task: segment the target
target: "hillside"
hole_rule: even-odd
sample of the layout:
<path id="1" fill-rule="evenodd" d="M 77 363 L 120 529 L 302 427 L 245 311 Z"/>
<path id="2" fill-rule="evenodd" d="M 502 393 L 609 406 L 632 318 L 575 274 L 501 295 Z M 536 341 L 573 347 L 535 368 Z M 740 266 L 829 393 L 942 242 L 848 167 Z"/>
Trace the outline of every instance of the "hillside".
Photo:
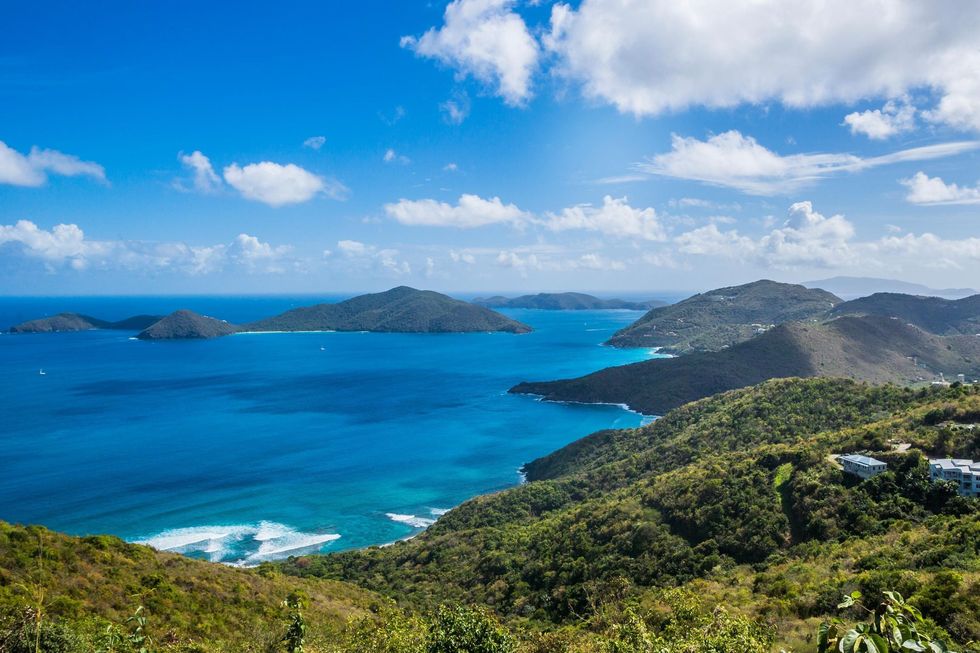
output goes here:
<path id="1" fill-rule="evenodd" d="M 974 295 L 956 300 L 944 299 L 939 297 L 910 295 L 894 293 L 879 293 L 839 304 L 831 312 L 832 316 L 849 315 L 877 315 L 889 317 L 895 317 L 938 335 L 967 335 L 974 336 L 980 333 L 980 295 Z"/>
<path id="2" fill-rule="evenodd" d="M 224 321 L 198 314 L 188 310 L 178 310 L 163 318 L 148 327 L 138 334 L 137 338 L 145 340 L 196 339 L 206 339 L 230 335 L 238 332 L 239 328 Z"/>
<path id="3" fill-rule="evenodd" d="M 952 378 L 961 373 L 971 376 L 980 375 L 980 339 L 972 336 L 939 337 L 895 319 L 877 316 L 855 317 L 848 316 L 827 322 L 793 322 L 780 325 L 756 337 L 721 351 L 692 353 L 675 358 L 657 359 L 605 369 L 576 379 L 542 382 L 524 382 L 512 388 L 511 392 L 540 395 L 549 400 L 629 404 L 631 408 L 649 414 L 660 415 L 685 403 L 721 392 L 755 384 L 771 378 L 823 376 L 843 377 L 877 383 L 912 383 L 932 379 L 941 372 Z"/>
<path id="4" fill-rule="evenodd" d="M 976 294 L 976 290 L 969 288 L 952 288 L 936 289 L 921 284 L 889 279 L 862 277 L 837 276 L 831 278 L 804 282 L 800 284 L 810 288 L 819 288 L 845 298 L 853 298 L 866 296 L 878 293 L 898 293 L 914 295 L 936 296 L 950 298 L 960 298 Z"/>
<path id="5" fill-rule="evenodd" d="M 10 333 L 43 333 L 79 331 L 97 329 L 141 330 L 149 326 L 161 318 L 157 316 L 138 315 L 115 322 L 108 321 L 80 314 L 66 312 L 50 317 L 27 321 L 10 328 Z"/>
<path id="6" fill-rule="evenodd" d="M 541 293 L 510 298 L 499 296 L 473 299 L 473 303 L 491 308 L 522 308 L 548 310 L 604 310 L 613 309 L 648 310 L 652 308 L 666 305 L 668 303 L 658 300 L 651 300 L 640 302 L 635 302 L 618 299 L 603 299 L 583 293 L 567 292 L 563 293 Z"/>
<path id="7" fill-rule="evenodd" d="M 42 651 L 102 651 L 110 623 L 125 634 L 133 628 L 127 621 L 142 604 L 147 621 L 146 635 L 173 651 L 266 651 L 286 630 L 288 613 L 280 604 L 290 593 L 308 596 L 309 608 L 305 615 L 310 625 L 327 636 L 341 632 L 349 617 L 366 614 L 379 601 L 375 595 L 350 585 L 329 581 L 312 581 L 260 573 L 192 559 L 175 554 L 161 553 L 108 536 L 70 537 L 38 527 L 23 527 L 0 522 L 0 651 L 21 651 L 9 635 L 21 626 L 25 607 L 42 605 L 45 624 Z M 130 651 L 118 641 L 115 651 Z"/>
<path id="8" fill-rule="evenodd" d="M 246 331 L 366 331 L 389 332 L 476 332 L 499 331 L 514 333 L 525 333 L 531 331 L 530 327 L 486 308 L 465 302 L 431 291 L 424 291 L 402 286 L 380 293 L 363 295 L 335 304 L 322 304 L 290 310 L 278 316 L 246 324 L 242 328 Z"/>
<path id="9" fill-rule="evenodd" d="M 631 325 L 619 331 L 607 343 L 617 347 L 658 347 L 669 353 L 683 353 L 718 350 L 746 340 L 775 325 L 794 320 L 804 320 L 822 315 L 842 300 L 826 291 L 763 280 L 739 286 L 723 288 L 700 294 L 671 305 L 653 309 Z"/>
<path id="10" fill-rule="evenodd" d="M 581 634 L 631 604 L 654 633 L 677 612 L 678 601 L 690 606 L 721 606 L 772 626 L 769 644 L 710 648 L 719 651 L 816 650 L 812 637 L 820 620 L 834 614 L 841 595 L 859 589 L 873 602 L 883 588 L 896 588 L 934 618 L 938 633 L 963 643 L 980 638 L 980 512 L 976 501 L 957 497 L 945 485 L 929 483 L 927 467 L 916 449 L 944 455 L 979 456 L 980 440 L 970 429 L 954 427 L 974 422 L 980 414 L 980 394 L 968 387 L 913 390 L 891 386 L 872 387 L 841 379 L 776 380 L 688 404 L 644 428 L 596 433 L 526 467 L 529 484 L 464 503 L 416 538 L 387 547 L 294 559 L 277 566 L 290 574 L 349 580 L 421 607 L 448 600 L 487 604 L 515 623 L 560 623 Z M 888 462 L 890 471 L 866 482 L 847 476 L 826 458 L 829 454 L 865 450 Z M 890 438 L 911 443 L 913 451 L 890 453 Z M 704 642 L 689 648 L 573 650 L 703 650 Z"/>

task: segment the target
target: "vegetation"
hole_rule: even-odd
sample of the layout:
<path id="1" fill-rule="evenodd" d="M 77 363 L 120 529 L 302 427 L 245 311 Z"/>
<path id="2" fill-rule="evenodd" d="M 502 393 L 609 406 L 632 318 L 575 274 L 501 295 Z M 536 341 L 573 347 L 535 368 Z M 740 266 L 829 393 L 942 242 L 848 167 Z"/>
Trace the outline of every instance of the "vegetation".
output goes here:
<path id="1" fill-rule="evenodd" d="M 89 316 L 73 313 L 61 313 L 54 316 L 27 321 L 10 328 L 10 333 L 42 333 L 76 331 L 96 329 L 140 330 L 144 329 L 161 319 L 159 316 L 138 315 L 116 322 L 103 320 Z"/>
<path id="2" fill-rule="evenodd" d="M 821 289 L 809 289 L 798 285 L 762 280 L 739 286 L 723 288 L 696 295 L 672 305 L 653 309 L 633 324 L 619 331 L 610 339 L 609 344 L 619 347 L 659 347 L 670 353 L 682 353 L 716 351 L 752 338 L 759 330 L 790 321 L 809 319 L 823 315 L 842 300 Z"/>
<path id="3" fill-rule="evenodd" d="M 728 390 L 749 386 L 773 378 L 800 376 L 844 377 L 877 383 L 914 383 L 932 379 L 937 373 L 980 375 L 980 340 L 974 336 L 940 337 L 898 320 L 878 316 L 842 317 L 825 323 L 795 322 L 780 325 L 754 338 L 721 351 L 694 353 L 670 359 L 657 359 L 606 369 L 575 379 L 545 382 L 520 383 L 511 392 L 541 395 L 548 399 L 588 402 L 624 403 L 641 412 L 660 415 L 685 403 Z"/>
<path id="4" fill-rule="evenodd" d="M 888 317 L 895 317 L 937 335 L 961 335 L 974 336 L 980 332 L 980 295 L 974 295 L 956 300 L 896 293 L 877 293 L 840 304 L 831 311 L 831 316 L 852 315 L 876 315 Z"/>
<path id="5" fill-rule="evenodd" d="M 889 588 L 908 596 L 911 605 L 931 606 L 929 630 L 961 644 L 980 639 L 980 511 L 975 500 L 960 498 L 947 485 L 930 483 L 921 450 L 968 457 L 979 449 L 975 430 L 956 427 L 980 412 L 980 396 L 970 387 L 915 390 L 891 386 L 867 386 L 844 380 L 777 380 L 690 404 L 641 429 L 600 433 L 528 465 L 530 484 L 465 503 L 417 538 L 388 547 L 291 560 L 279 566 L 288 574 L 343 579 L 389 595 L 417 609 L 430 610 L 445 602 L 489 605 L 508 622 L 546 629 L 549 624 L 576 625 L 597 615 L 596 597 L 621 596 L 620 604 L 644 605 L 668 587 L 680 587 L 744 614 L 755 624 L 775 623 L 777 643 L 802 650 L 813 650 L 812 635 L 821 616 L 830 617 L 841 594 L 857 589 L 874 598 Z M 890 463 L 890 471 L 866 481 L 849 477 L 827 459 L 830 453 L 868 451 Z M 912 444 L 911 452 L 892 452 L 893 439 Z"/>
<path id="6" fill-rule="evenodd" d="M 322 304 L 294 309 L 277 316 L 244 325 L 245 331 L 328 331 L 435 332 L 465 332 L 498 331 L 517 333 L 530 332 L 530 327 L 484 307 L 457 300 L 433 291 L 422 291 L 403 286 L 380 293 L 363 295 L 335 304 Z"/>
<path id="7" fill-rule="evenodd" d="M 233 334 L 239 331 L 239 327 L 218 319 L 204 316 L 188 310 L 178 310 L 163 318 L 141 331 L 137 337 L 146 340 L 183 339 L 203 339 L 219 337 Z"/>

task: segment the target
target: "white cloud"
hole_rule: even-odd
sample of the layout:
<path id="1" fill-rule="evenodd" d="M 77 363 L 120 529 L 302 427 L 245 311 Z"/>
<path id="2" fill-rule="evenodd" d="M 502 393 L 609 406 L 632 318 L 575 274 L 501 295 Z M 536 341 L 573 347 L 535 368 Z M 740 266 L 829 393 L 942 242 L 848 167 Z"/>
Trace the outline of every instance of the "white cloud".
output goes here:
<path id="1" fill-rule="evenodd" d="M 761 145 L 754 138 L 734 130 L 711 136 L 705 142 L 692 137 L 672 136 L 672 151 L 656 155 L 644 163 L 638 165 L 637 169 L 650 174 L 699 181 L 714 185 L 733 188 L 752 195 L 776 195 L 794 192 L 832 174 L 857 171 L 895 163 L 927 160 L 949 156 L 980 148 L 980 141 L 960 141 L 907 149 L 876 157 L 864 158 L 844 153 L 816 153 L 781 155 Z"/>
<path id="2" fill-rule="evenodd" d="M 809 200 L 791 205 L 788 212 L 788 219 L 779 227 L 756 239 L 739 234 L 737 230 L 721 231 L 715 223 L 679 235 L 674 241 L 682 253 L 750 260 L 765 266 L 783 269 L 801 267 L 838 267 L 850 261 L 855 254 L 852 243 L 855 233 L 854 226 L 841 215 L 827 217 L 815 211 Z"/>
<path id="3" fill-rule="evenodd" d="M 304 147 L 315 150 L 320 150 L 325 143 L 327 139 L 323 136 L 313 136 L 304 140 L 303 145 Z"/>
<path id="4" fill-rule="evenodd" d="M 452 172 L 454 172 L 458 171 L 458 165 L 454 162 L 450 162 L 443 167 L 443 171 Z"/>
<path id="5" fill-rule="evenodd" d="M 339 200 L 348 190 L 337 181 L 327 180 L 294 164 L 283 165 L 266 161 L 240 167 L 234 163 L 224 168 L 224 179 L 231 186 L 240 192 L 243 197 L 250 200 L 262 202 L 274 207 L 308 201 L 318 194 L 322 193 Z"/>
<path id="6" fill-rule="evenodd" d="M 193 172 L 193 185 L 195 190 L 204 193 L 212 193 L 218 190 L 221 186 L 221 180 L 215 172 L 208 157 L 198 150 L 196 150 L 189 155 L 179 154 L 179 159 L 182 164 Z M 183 189 L 182 184 L 179 180 L 175 183 L 176 188 Z"/>
<path id="7" fill-rule="evenodd" d="M 89 239 L 77 224 L 59 224 L 48 230 L 39 227 L 31 221 L 22 220 L 12 225 L 0 225 L 0 257 L 13 255 L 40 261 L 48 271 L 53 273 L 65 268 L 74 270 L 101 269 L 136 271 L 169 270 L 189 274 L 206 274 L 232 266 L 241 266 L 248 272 L 281 272 L 280 263 L 292 249 L 287 246 L 275 247 L 247 234 L 239 234 L 231 243 L 201 246 L 178 242 L 156 242 Z"/>
<path id="8" fill-rule="evenodd" d="M 585 96 L 611 103 L 623 112 L 648 115 L 695 106 L 722 107 L 778 101 L 792 108 L 854 102 L 871 97 L 898 98 L 915 88 L 931 89 L 939 101 L 927 118 L 964 128 L 980 129 L 980 55 L 976 36 L 980 31 L 980 14 L 971 0 L 925 3 L 915 0 L 830 0 L 816 4 L 807 0 L 762 0 L 755 2 L 702 0 L 695 5 L 671 0 L 582 0 L 577 9 L 560 2 L 552 8 L 551 30 L 543 42 L 557 57 L 557 72 L 568 79 L 581 82 Z"/>
<path id="9" fill-rule="evenodd" d="M 401 260 L 399 250 L 390 248 L 381 248 L 355 240 L 340 240 L 337 244 L 337 249 L 348 261 L 365 268 L 372 267 L 393 276 L 403 276 L 411 273 L 411 266 L 407 261 Z"/>
<path id="10" fill-rule="evenodd" d="M 900 103 L 893 101 L 889 101 L 880 109 L 849 113 L 844 119 L 844 124 L 849 126 L 852 134 L 862 134 L 872 139 L 879 140 L 885 139 L 897 134 L 914 130 L 916 109 L 906 100 Z"/>
<path id="11" fill-rule="evenodd" d="M 615 198 L 606 195 L 601 207 L 594 207 L 590 203 L 566 208 L 559 214 L 549 213 L 544 224 L 553 231 L 577 230 L 596 231 L 609 236 L 638 238 L 655 241 L 666 240 L 666 233 L 653 208 L 640 209 L 631 207 L 626 198 Z"/>
<path id="12" fill-rule="evenodd" d="M 386 163 L 396 163 L 404 165 L 410 164 L 411 160 L 406 156 L 398 154 L 393 148 L 388 148 L 383 156 L 383 161 Z"/>
<path id="13" fill-rule="evenodd" d="M 901 181 L 909 190 L 905 200 L 914 204 L 935 205 L 980 204 L 980 183 L 973 187 L 961 187 L 954 183 L 948 184 L 938 177 L 929 177 L 924 173 L 920 171 L 910 178 Z"/>
<path id="14" fill-rule="evenodd" d="M 531 79 L 539 58 L 539 46 L 521 17 L 512 10 L 516 0 L 454 0 L 445 9 L 443 27 L 430 29 L 418 38 L 408 36 L 401 38 L 401 45 L 414 51 L 417 55 L 433 58 L 456 69 L 460 76 L 470 75 L 484 83 L 495 87 L 495 91 L 510 105 L 521 105 L 531 96 Z"/>
<path id="15" fill-rule="evenodd" d="M 517 224 L 530 218 L 530 214 L 526 213 L 513 204 L 503 204 L 499 197 L 484 199 L 474 194 L 462 194 L 456 205 L 430 199 L 412 200 L 402 199 L 395 203 L 385 204 L 384 209 L 388 216 L 403 224 L 411 226 L 426 226 L 472 228 L 501 223 Z"/>
<path id="16" fill-rule="evenodd" d="M 471 252 L 464 250 L 460 251 L 454 250 L 450 250 L 449 254 L 451 259 L 455 263 L 465 263 L 469 265 L 472 265 L 476 263 L 476 258 Z"/>
<path id="17" fill-rule="evenodd" d="M 0 184 L 31 187 L 37 187 L 46 183 L 48 173 L 63 176 L 86 176 L 103 183 L 107 182 L 104 168 L 95 162 L 84 161 L 75 156 L 52 150 L 33 147 L 28 155 L 24 155 L 0 141 Z"/>
<path id="18" fill-rule="evenodd" d="M 444 118 L 448 123 L 456 125 L 462 124 L 470 113 L 470 102 L 467 94 L 458 94 L 457 96 L 444 102 L 439 105 L 440 110 L 443 112 Z"/>

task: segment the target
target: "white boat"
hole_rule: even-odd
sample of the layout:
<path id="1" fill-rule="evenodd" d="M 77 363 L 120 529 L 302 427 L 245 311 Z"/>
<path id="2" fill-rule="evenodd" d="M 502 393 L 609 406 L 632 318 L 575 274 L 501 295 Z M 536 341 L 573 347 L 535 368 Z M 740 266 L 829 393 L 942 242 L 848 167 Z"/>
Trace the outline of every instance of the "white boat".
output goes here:
<path id="1" fill-rule="evenodd" d="M 42 369 L 39 370 L 39 375 L 46 375 L 46 372 Z"/>

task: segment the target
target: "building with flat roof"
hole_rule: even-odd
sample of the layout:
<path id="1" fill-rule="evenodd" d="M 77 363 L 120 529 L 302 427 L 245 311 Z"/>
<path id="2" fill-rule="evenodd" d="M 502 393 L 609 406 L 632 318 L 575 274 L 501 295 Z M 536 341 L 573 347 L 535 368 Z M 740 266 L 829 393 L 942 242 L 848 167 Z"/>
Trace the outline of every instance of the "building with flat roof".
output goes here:
<path id="1" fill-rule="evenodd" d="M 943 480 L 954 482 L 957 484 L 959 494 L 963 496 L 976 497 L 980 496 L 980 462 L 964 459 L 941 458 L 941 459 L 929 459 L 930 469 L 930 480 L 934 481 Z"/>
<path id="2" fill-rule="evenodd" d="M 850 473 L 858 476 L 864 479 L 870 478 L 887 470 L 887 463 L 868 456 L 856 454 L 841 455 L 837 458 L 846 473 Z"/>

